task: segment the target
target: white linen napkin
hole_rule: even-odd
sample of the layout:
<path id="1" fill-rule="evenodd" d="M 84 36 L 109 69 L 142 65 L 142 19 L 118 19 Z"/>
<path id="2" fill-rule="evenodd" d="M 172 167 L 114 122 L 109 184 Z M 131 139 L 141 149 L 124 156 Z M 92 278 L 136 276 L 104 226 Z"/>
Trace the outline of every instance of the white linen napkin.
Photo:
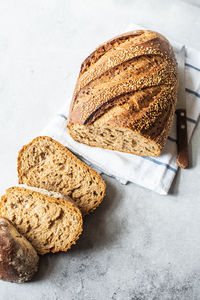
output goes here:
<path id="1" fill-rule="evenodd" d="M 176 137 L 176 116 L 175 116 L 169 137 L 162 153 L 159 157 L 152 158 L 148 157 L 142 157 L 130 154 L 122 153 L 115 151 L 92 147 L 74 141 L 69 134 L 66 125 L 69 103 L 72 99 L 67 99 L 68 103 L 44 130 L 43 129 L 42 135 L 47 135 L 58 141 L 76 154 L 87 163 L 92 166 L 98 171 L 114 177 L 122 183 L 132 182 L 152 190 L 161 194 L 167 194 L 169 190 L 178 168 L 176 161 L 177 152 Z M 200 114 L 200 52 L 186 46 L 186 63 L 185 67 L 186 89 L 187 120 L 188 132 L 188 139 L 190 140 Z M 170 40 L 176 53 L 181 49 L 182 45 Z M 141 26 L 130 24 L 126 31 L 129 31 L 142 28 Z"/>

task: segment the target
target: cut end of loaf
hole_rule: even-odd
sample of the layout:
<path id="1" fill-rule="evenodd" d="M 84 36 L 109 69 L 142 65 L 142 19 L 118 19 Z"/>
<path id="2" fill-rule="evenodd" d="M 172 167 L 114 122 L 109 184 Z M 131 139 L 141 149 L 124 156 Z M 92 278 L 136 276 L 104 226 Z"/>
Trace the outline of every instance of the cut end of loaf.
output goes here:
<path id="1" fill-rule="evenodd" d="M 12 222 L 21 234 L 23 234 L 31 243 L 38 253 L 42 255 L 49 252 L 67 251 L 75 243 L 82 231 L 82 215 L 78 208 L 70 201 L 65 200 L 52 197 L 27 189 L 19 187 L 8 188 L 5 195 L 1 197 L 0 208 L 0 216 L 5 218 Z"/>
<path id="2" fill-rule="evenodd" d="M 47 136 L 41 136 L 36 138 L 30 143 L 24 146 L 19 153 L 18 158 L 18 173 L 19 183 L 60 193 L 66 196 L 70 196 L 72 199 L 80 209 L 84 216 L 94 210 L 100 204 L 104 197 L 105 193 L 105 183 L 99 174 L 78 159 L 65 147 Z"/>
<path id="3" fill-rule="evenodd" d="M 19 283 L 30 281 L 38 270 L 39 258 L 36 251 L 27 239 L 17 231 L 15 227 L 7 219 L 0 217 L 0 277 L 2 280 Z"/>
<path id="4" fill-rule="evenodd" d="M 70 135 L 78 142 L 86 144 L 90 146 L 99 147 L 112 150 L 129 153 L 142 156 L 150 156 L 154 157 L 160 155 L 161 149 L 155 142 L 142 136 L 136 132 L 123 128 L 117 128 L 100 126 L 90 125 L 85 126 L 81 124 L 76 123 L 76 124 L 70 126 L 69 131 Z"/>

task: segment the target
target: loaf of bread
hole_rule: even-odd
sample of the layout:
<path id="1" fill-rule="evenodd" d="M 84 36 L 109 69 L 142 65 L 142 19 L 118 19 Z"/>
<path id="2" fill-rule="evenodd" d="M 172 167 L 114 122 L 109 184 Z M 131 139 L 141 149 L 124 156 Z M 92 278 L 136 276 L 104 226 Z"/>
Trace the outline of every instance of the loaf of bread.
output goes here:
<path id="1" fill-rule="evenodd" d="M 82 214 L 69 197 L 62 197 L 62 195 L 55 194 L 42 191 L 38 192 L 21 187 L 12 187 L 7 190 L 5 195 L 2 196 L 0 204 L 0 216 L 5 218 L 12 222 L 19 232 L 25 236 L 31 243 L 38 253 L 42 255 L 49 252 L 67 251 L 75 243 L 82 231 Z"/>
<path id="2" fill-rule="evenodd" d="M 13 225 L 6 219 L 0 217 L 0 279 L 12 282 L 20 283 L 25 282 L 31 280 L 37 271 L 38 267 L 39 258 L 36 251 L 27 239 L 19 233 Z"/>
<path id="3" fill-rule="evenodd" d="M 165 144 L 172 122 L 176 104 L 177 96 L 177 65 L 172 47 L 164 37 L 156 32 L 144 30 L 140 30 L 124 34 L 113 39 L 98 47 L 82 64 L 79 76 L 76 85 L 71 105 L 69 116 L 68 127 L 70 135 L 77 141 L 92 146 L 99 147 L 145 156 L 158 156 L 161 152 Z"/>
<path id="4" fill-rule="evenodd" d="M 35 138 L 32 142 L 22 148 L 18 156 L 18 176 L 20 184 L 26 184 L 30 186 L 46 189 L 46 190 L 58 192 L 64 195 L 71 197 L 84 215 L 94 210 L 101 202 L 104 197 L 105 191 L 105 184 L 101 176 L 73 155 L 67 148 L 50 138 L 44 136 Z"/>

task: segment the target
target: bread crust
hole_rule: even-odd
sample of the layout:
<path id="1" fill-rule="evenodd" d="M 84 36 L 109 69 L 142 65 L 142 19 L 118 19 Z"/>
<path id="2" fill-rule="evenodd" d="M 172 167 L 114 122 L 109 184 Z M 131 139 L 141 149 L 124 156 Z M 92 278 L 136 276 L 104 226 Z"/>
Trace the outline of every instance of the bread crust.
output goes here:
<path id="1" fill-rule="evenodd" d="M 177 65 L 173 50 L 167 39 L 160 34 L 152 31 L 144 30 L 140 30 L 123 34 L 99 46 L 82 64 L 81 69 L 74 92 L 70 108 L 69 118 L 67 126 L 70 134 L 75 140 L 79 140 L 71 130 L 75 124 L 80 124 L 86 126 L 95 126 L 100 120 L 101 126 L 110 126 L 114 128 L 123 128 L 139 134 L 149 140 L 155 142 L 160 151 L 151 156 L 156 156 L 160 154 L 165 144 L 171 125 L 176 105 L 178 85 Z M 155 89 L 160 87 L 160 91 L 149 100 L 149 104 L 135 111 L 133 103 L 137 105 L 141 95 L 145 100 L 145 94 L 148 95 L 150 89 Z M 115 110 L 113 116 L 109 116 L 109 119 L 103 118 L 110 110 L 119 106 L 124 108 L 124 113 L 116 116 Z M 165 122 L 152 134 L 155 128 L 166 116 L 167 112 L 170 116 L 170 121 Z M 133 97 L 132 101 L 126 100 L 127 96 Z M 86 144 L 90 145 L 90 141 Z"/>
<path id="2" fill-rule="evenodd" d="M 31 280 L 37 271 L 38 267 L 39 258 L 35 250 L 25 237 L 21 235 L 11 223 L 6 219 L 0 217 L 0 278 L 7 281 L 20 283 L 25 282 Z"/>
<path id="3" fill-rule="evenodd" d="M 105 196 L 106 185 L 104 181 L 98 173 L 81 161 L 64 146 L 58 142 L 47 136 L 38 136 L 29 143 L 28 144 L 23 146 L 18 155 L 17 162 L 18 180 L 19 184 L 23 184 L 22 167 L 22 156 L 25 150 L 33 144 L 34 144 L 34 142 L 40 139 L 47 139 L 56 145 L 60 148 L 61 148 L 64 153 L 66 153 L 66 155 L 71 157 L 77 164 L 82 166 L 82 168 L 90 172 L 91 176 L 96 176 L 94 177 L 98 178 L 98 182 L 101 182 L 103 186 L 104 186 L 102 195 L 99 199 L 94 205 L 92 209 L 89 210 L 84 212 L 84 216 L 85 215 L 95 210 L 100 204 Z M 28 184 L 28 185 L 32 186 L 29 184 Z"/>
<path id="4" fill-rule="evenodd" d="M 12 187 L 6 190 L 6 194 L 1 197 L 0 208 L 0 216 L 2 216 L 2 212 L 4 204 L 5 203 L 6 203 L 8 193 L 14 191 L 19 191 L 25 194 L 28 192 L 35 196 L 35 198 L 39 197 L 46 201 L 70 207 L 74 210 L 79 217 L 80 220 L 79 225 L 77 230 L 77 234 L 74 239 L 74 240 L 69 243 L 66 247 L 61 248 L 47 249 L 40 249 L 39 252 L 37 248 L 37 250 L 40 255 L 43 255 L 50 252 L 54 253 L 60 251 L 66 252 L 66 251 L 70 249 L 72 245 L 76 244 L 76 242 L 81 234 L 83 229 L 83 224 L 82 215 L 80 211 L 76 205 L 71 199 L 70 196 L 68 200 L 66 196 L 66 199 L 51 197 L 48 196 L 35 191 L 30 190 L 23 187 Z"/>

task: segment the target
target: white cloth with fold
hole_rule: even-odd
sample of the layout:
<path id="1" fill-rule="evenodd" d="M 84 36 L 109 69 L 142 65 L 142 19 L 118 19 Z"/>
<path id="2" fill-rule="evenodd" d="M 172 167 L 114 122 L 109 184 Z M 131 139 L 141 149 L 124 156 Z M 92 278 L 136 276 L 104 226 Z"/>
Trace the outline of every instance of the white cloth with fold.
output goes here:
<path id="1" fill-rule="evenodd" d="M 164 195 L 168 193 L 169 190 L 178 168 L 176 161 L 177 152 L 176 135 L 176 115 L 174 118 L 173 124 L 166 144 L 162 153 L 159 157 L 151 158 L 128 154 L 115 151 L 92 147 L 74 141 L 69 134 L 66 125 L 67 116 L 70 99 L 66 99 L 68 102 L 66 106 L 56 115 L 50 124 L 43 130 L 41 134 L 50 136 L 68 148 L 82 159 L 101 173 L 114 177 L 122 183 L 132 182 Z M 185 82 L 186 94 L 188 138 L 190 140 L 200 114 L 200 52 L 196 50 L 192 49 L 185 45 L 186 49 Z M 170 40 L 176 53 L 181 49 L 182 45 Z M 129 31 L 142 28 L 141 26 L 130 24 L 126 31 Z"/>

